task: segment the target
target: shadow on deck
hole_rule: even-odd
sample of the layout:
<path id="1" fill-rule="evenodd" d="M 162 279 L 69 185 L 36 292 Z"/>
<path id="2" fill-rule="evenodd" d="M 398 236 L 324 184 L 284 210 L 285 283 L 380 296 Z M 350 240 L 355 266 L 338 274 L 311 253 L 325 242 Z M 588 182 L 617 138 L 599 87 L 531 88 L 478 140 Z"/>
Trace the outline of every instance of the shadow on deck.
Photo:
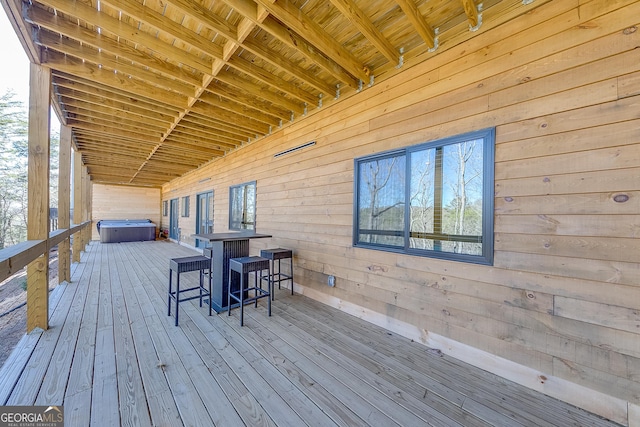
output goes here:
<path id="1" fill-rule="evenodd" d="M 265 303 L 245 309 L 245 327 L 239 328 L 238 313 L 208 316 L 206 308 L 198 308 L 196 300 L 181 304 L 179 327 L 173 326 L 174 318 L 166 315 L 166 298 L 169 258 L 195 254 L 191 249 L 161 241 L 112 244 L 90 243 L 80 263 L 74 265 L 71 283 L 58 286 L 50 298 L 50 330 L 26 335 L 0 371 L 0 405 L 64 405 L 66 425 L 114 426 L 118 425 L 317 426 L 343 425 L 404 426 L 430 425 L 449 426 L 599 426 L 616 425 L 582 410 L 513 383 L 302 296 L 276 291 L 272 317 L 267 317 Z M 182 276 L 195 281 L 195 274 Z"/>

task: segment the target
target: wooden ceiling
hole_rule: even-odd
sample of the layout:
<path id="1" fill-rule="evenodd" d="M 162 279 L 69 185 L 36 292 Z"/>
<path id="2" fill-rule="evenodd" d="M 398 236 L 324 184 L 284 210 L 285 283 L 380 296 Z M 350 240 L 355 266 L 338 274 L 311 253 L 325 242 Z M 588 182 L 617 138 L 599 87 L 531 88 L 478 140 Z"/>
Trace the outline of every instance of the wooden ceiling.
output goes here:
<path id="1" fill-rule="evenodd" d="M 461 43 L 473 36 L 475 30 L 526 12 L 528 0 L 485 0 L 481 6 L 474 0 L 29 0 L 1 0 L 31 60 L 53 70 L 52 100 L 63 123 L 73 128 L 74 142 L 93 182 L 157 187 L 246 143 L 256 141 L 292 122 L 302 120 L 316 110 L 362 91 L 413 64 L 433 57 L 449 45 Z"/>

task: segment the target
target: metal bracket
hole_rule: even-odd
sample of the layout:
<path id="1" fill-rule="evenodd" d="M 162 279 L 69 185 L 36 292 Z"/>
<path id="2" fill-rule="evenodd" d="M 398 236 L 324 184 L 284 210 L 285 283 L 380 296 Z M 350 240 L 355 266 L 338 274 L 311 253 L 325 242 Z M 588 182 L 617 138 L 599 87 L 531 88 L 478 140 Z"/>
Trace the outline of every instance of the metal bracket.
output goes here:
<path id="1" fill-rule="evenodd" d="M 469 25 L 469 31 L 474 32 L 478 30 L 482 24 L 482 14 L 483 4 L 481 3 L 477 5 L 478 17 L 478 21 L 476 25 L 477 26 L 473 26 Z"/>
<path id="2" fill-rule="evenodd" d="M 372 87 L 374 84 L 374 76 L 372 73 L 370 76 L 370 81 L 368 85 L 368 87 Z"/>
<path id="3" fill-rule="evenodd" d="M 322 100 L 323 94 L 321 93 L 319 94 L 318 95 L 318 108 L 322 108 Z"/>
<path id="4" fill-rule="evenodd" d="M 429 51 L 431 53 L 436 51 L 439 46 L 439 40 L 438 36 L 439 32 L 439 27 L 437 28 L 435 28 L 434 32 L 435 36 L 434 39 L 434 45 L 433 47 L 428 49 L 428 53 Z"/>
<path id="5" fill-rule="evenodd" d="M 402 46 L 399 50 L 400 54 L 398 63 L 399 64 L 395 67 L 399 69 L 400 68 L 404 65 L 404 59 L 403 52 L 404 54 L 404 49 Z"/>
<path id="6" fill-rule="evenodd" d="M 522 0 L 522 4 L 524 5 L 528 5 L 534 2 L 536 0 Z"/>
<path id="7" fill-rule="evenodd" d="M 336 100 L 340 98 L 340 84 L 336 84 L 336 94 L 334 99 L 336 99 Z"/>
<path id="8" fill-rule="evenodd" d="M 363 82 L 364 81 L 360 80 L 358 82 L 358 87 L 357 92 L 361 92 L 363 89 Z"/>

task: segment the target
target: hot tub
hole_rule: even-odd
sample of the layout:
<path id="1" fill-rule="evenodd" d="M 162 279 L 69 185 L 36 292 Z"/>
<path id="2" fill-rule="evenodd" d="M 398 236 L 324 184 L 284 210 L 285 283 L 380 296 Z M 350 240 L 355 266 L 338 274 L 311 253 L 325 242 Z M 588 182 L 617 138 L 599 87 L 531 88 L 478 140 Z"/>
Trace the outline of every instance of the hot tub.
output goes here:
<path id="1" fill-rule="evenodd" d="M 156 225 L 149 220 L 102 220 L 97 223 L 98 232 L 102 243 L 113 243 L 139 241 L 150 241 L 155 240 L 156 234 Z"/>

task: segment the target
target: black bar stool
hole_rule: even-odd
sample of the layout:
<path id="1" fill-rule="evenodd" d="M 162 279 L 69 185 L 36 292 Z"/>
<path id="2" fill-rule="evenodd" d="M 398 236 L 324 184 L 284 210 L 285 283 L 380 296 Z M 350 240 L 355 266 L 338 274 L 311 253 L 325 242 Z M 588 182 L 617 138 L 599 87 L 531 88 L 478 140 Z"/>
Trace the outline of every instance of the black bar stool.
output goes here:
<path id="1" fill-rule="evenodd" d="M 201 308 L 204 295 L 211 298 L 211 280 L 208 280 L 208 289 L 204 287 L 204 278 L 206 274 L 211 275 L 211 259 L 204 256 L 194 256 L 178 258 L 174 258 L 170 260 L 170 268 L 168 298 L 168 316 L 171 316 L 171 310 L 172 298 L 175 302 L 175 326 L 178 326 L 179 316 L 179 303 L 181 302 L 199 298 Z M 185 289 L 180 289 L 180 274 L 193 271 L 199 271 L 199 285 Z M 199 290 L 199 295 L 181 298 L 180 294 L 195 290 Z M 172 290 L 172 279 L 174 271 L 177 277 L 176 284 L 176 291 Z M 213 314 L 210 301 L 209 300 L 209 315 Z"/>
<path id="2" fill-rule="evenodd" d="M 291 293 L 293 296 L 293 261 L 292 250 L 281 248 L 275 248 L 273 249 L 269 249 L 261 250 L 260 256 L 269 260 L 271 264 L 271 272 L 269 276 L 262 276 L 261 280 L 268 280 L 270 285 L 270 289 L 272 289 L 272 300 L 274 300 L 275 292 L 273 292 L 275 289 L 274 285 L 278 282 L 278 288 L 281 289 L 281 281 L 291 281 Z M 281 266 L 281 259 L 289 259 L 290 269 L 290 274 L 282 273 Z M 276 260 L 277 261 L 278 271 L 275 270 Z"/>
<path id="3" fill-rule="evenodd" d="M 213 249 L 210 247 L 205 247 L 203 250 L 203 256 L 208 257 L 211 262 L 210 269 L 203 274 L 208 277 L 210 284 L 212 284 L 213 276 L 212 278 L 213 270 L 213 266 L 212 268 L 213 262 Z"/>
<path id="4" fill-rule="evenodd" d="M 228 316 L 231 316 L 231 298 L 240 303 L 240 326 L 243 326 L 243 312 L 244 304 L 248 302 L 255 302 L 255 307 L 257 307 L 257 300 L 266 296 L 268 303 L 268 315 L 271 316 L 271 299 L 269 298 L 271 291 L 270 287 L 266 290 L 262 289 L 261 282 L 262 273 L 265 269 L 270 272 L 270 265 L 269 260 L 256 256 L 247 256 L 249 257 L 231 258 L 229 262 L 228 293 Z M 240 273 L 240 286 L 238 290 L 232 290 L 232 272 Z M 254 287 L 249 287 L 249 273 L 254 272 Z M 249 297 L 250 291 L 253 291 L 254 295 Z"/>

